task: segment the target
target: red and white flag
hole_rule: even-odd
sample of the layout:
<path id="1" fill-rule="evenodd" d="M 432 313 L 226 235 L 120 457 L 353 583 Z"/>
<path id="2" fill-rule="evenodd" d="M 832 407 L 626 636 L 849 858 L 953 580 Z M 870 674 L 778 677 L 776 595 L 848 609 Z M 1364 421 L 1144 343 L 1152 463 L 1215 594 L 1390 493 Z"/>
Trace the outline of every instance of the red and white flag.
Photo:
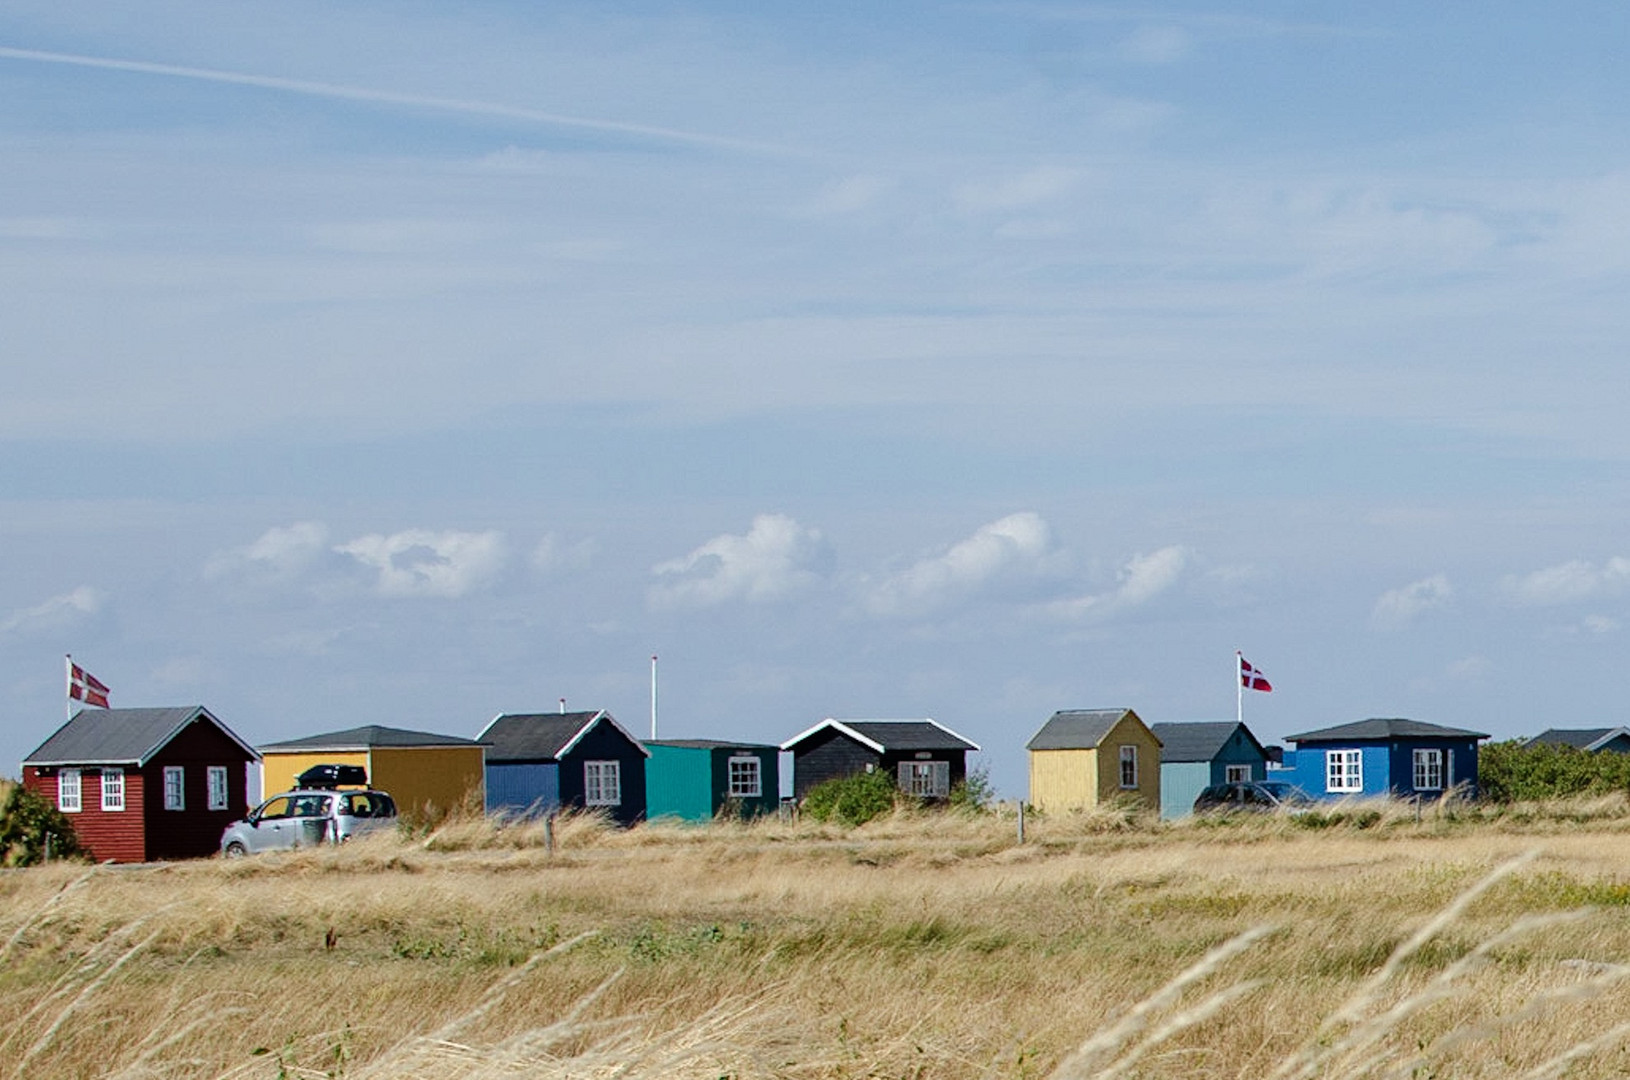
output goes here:
<path id="1" fill-rule="evenodd" d="M 1247 661 L 1243 656 L 1239 656 L 1240 673 L 1239 675 L 1241 688 L 1264 692 L 1272 692 L 1272 686 L 1262 673 Z"/>
<path id="2" fill-rule="evenodd" d="M 89 705 L 102 708 L 109 708 L 109 688 L 95 677 L 73 662 L 70 655 L 67 659 L 67 693 L 69 698 L 82 701 Z"/>

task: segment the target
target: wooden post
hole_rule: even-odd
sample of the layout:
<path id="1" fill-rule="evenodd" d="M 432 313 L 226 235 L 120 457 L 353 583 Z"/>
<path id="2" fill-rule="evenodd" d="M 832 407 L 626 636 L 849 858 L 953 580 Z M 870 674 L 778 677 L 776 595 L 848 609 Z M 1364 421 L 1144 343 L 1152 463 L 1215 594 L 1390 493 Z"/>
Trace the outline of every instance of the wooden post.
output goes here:
<path id="1" fill-rule="evenodd" d="M 546 817 L 544 833 L 545 833 L 545 846 L 546 854 L 553 855 L 555 847 L 555 835 L 554 831 L 555 821 L 555 815 L 551 814 Z"/>
<path id="2" fill-rule="evenodd" d="M 1022 846 L 1025 842 L 1025 804 L 1022 799 L 1017 802 L 1017 842 Z"/>

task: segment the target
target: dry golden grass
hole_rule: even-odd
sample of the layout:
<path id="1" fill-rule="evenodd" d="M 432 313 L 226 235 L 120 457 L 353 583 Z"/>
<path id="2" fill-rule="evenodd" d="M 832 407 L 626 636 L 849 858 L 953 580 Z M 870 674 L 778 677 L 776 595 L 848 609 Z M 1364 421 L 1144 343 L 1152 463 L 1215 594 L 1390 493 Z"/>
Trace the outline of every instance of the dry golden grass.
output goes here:
<path id="1" fill-rule="evenodd" d="M 1626 1072 L 1630 958 L 1630 811 L 1621 799 L 1507 812 L 1353 806 L 1313 823 L 1277 819 L 1161 825 L 1118 812 L 1031 820 L 1022 848 L 1012 818 L 900 815 L 856 831 L 781 822 L 613 829 L 593 818 L 561 819 L 548 852 L 540 825 L 453 820 L 421 835 L 366 838 L 343 847 L 245 859 L 127 868 L 62 865 L 0 874 L 0 1018 L 0 1077 L 251 1077 L 992 1077 L 1606 1077 Z"/>

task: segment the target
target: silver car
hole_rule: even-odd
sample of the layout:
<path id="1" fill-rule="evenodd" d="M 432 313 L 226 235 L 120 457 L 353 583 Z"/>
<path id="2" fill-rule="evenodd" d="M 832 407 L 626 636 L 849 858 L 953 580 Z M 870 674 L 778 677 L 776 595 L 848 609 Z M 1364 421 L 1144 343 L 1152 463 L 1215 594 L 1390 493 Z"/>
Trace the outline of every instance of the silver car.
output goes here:
<path id="1" fill-rule="evenodd" d="M 224 830 L 221 840 L 222 855 L 232 858 L 263 851 L 341 842 L 353 836 L 393 825 L 397 815 L 395 804 L 388 794 L 376 790 L 344 791 L 303 789 L 280 794 L 267 799 L 242 820 L 234 822 Z"/>

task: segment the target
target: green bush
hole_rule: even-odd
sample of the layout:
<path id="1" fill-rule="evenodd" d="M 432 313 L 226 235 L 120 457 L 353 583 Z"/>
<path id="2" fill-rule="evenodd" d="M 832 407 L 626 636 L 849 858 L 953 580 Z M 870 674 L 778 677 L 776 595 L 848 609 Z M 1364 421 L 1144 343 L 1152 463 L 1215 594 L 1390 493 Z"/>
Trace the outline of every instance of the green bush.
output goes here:
<path id="1" fill-rule="evenodd" d="M 898 792 L 891 776 L 882 769 L 829 780 L 813 787 L 803 799 L 802 811 L 819 822 L 835 822 L 853 826 L 860 825 L 894 810 Z"/>
<path id="2" fill-rule="evenodd" d="M 989 780 L 988 768 L 981 765 L 968 772 L 965 778 L 952 787 L 948 802 L 952 808 L 968 812 L 980 812 L 986 810 L 994 799 L 995 791 Z"/>
<path id="3" fill-rule="evenodd" d="M 1497 802 L 1524 802 L 1571 796 L 1630 792 L 1630 755 L 1612 752 L 1588 752 L 1571 747 L 1542 744 L 1524 746 L 1521 740 L 1510 740 L 1486 745 L 1479 754 L 1479 786 L 1483 798 Z"/>
<path id="4" fill-rule="evenodd" d="M 18 784 L 0 781 L 0 865 L 11 867 L 34 865 L 44 861 L 48 848 L 51 858 L 77 857 L 81 851 L 71 823 L 51 802 Z"/>

